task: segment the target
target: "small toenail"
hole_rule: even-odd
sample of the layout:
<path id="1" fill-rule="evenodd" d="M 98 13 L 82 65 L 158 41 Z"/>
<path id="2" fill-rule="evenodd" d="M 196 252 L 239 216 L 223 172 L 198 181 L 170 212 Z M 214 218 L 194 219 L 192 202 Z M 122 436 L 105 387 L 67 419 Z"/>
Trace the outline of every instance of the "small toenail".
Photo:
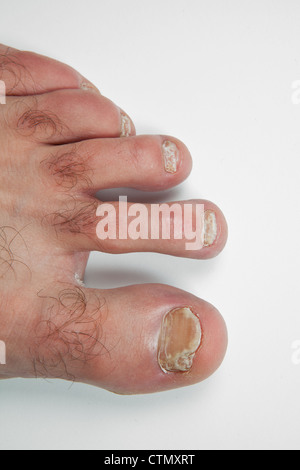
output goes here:
<path id="1" fill-rule="evenodd" d="M 78 273 L 75 273 L 75 278 L 76 284 L 82 287 L 85 287 L 85 285 L 82 279 L 81 278 Z"/>
<path id="2" fill-rule="evenodd" d="M 164 165 L 166 172 L 171 173 L 176 173 L 177 169 L 178 169 L 179 159 L 179 151 L 177 147 L 173 142 L 169 141 L 165 141 L 162 146 L 162 150 L 164 161 Z"/>
<path id="3" fill-rule="evenodd" d="M 164 372 L 188 372 L 192 367 L 195 355 L 201 344 L 202 332 L 199 319 L 189 307 L 172 309 L 164 318 L 162 323 L 158 347 L 158 361 L 161 368 Z"/>
<path id="4" fill-rule="evenodd" d="M 96 92 L 96 93 L 101 95 L 100 91 L 95 86 L 89 82 L 82 82 L 81 85 L 81 89 L 85 91 L 91 91 Z"/>
<path id="5" fill-rule="evenodd" d="M 215 241 L 217 237 L 217 223 L 216 216 L 214 212 L 210 210 L 206 210 L 208 211 L 205 211 L 204 222 L 204 228 L 205 232 L 204 239 L 204 246 L 212 246 Z"/>
<path id="6" fill-rule="evenodd" d="M 121 110 L 120 116 L 121 114 L 121 132 L 120 136 L 123 137 L 128 137 L 131 135 L 132 131 L 132 124 L 131 120 L 127 114 L 122 111 Z"/>

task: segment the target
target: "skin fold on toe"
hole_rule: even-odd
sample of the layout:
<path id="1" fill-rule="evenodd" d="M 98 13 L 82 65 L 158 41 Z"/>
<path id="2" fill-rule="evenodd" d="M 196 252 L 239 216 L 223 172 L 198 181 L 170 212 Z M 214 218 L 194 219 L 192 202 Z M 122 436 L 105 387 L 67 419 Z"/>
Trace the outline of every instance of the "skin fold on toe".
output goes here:
<path id="1" fill-rule="evenodd" d="M 97 88 L 71 67 L 49 58 L 0 45 L 0 78 L 6 85 L 6 104 L 0 107 L 0 328 L 0 339 L 6 347 L 6 364 L 0 364 L 0 378 L 31 377 L 57 378 L 99 386 L 120 394 L 151 393 L 194 384 L 209 377 L 222 362 L 227 346 L 226 326 L 219 312 L 210 304 L 186 292 L 160 284 L 142 285 L 106 290 L 85 288 L 83 281 L 90 251 L 96 250 L 108 253 L 151 252 L 198 259 L 212 258 L 221 252 L 227 240 L 227 224 L 221 210 L 210 201 L 199 200 L 170 202 L 159 208 L 149 204 L 139 205 L 128 202 L 124 217 L 122 201 L 102 202 L 95 195 L 101 189 L 125 187 L 148 191 L 160 191 L 174 187 L 186 180 L 192 168 L 192 159 L 187 147 L 173 136 L 137 136 L 132 119 L 114 103 L 100 94 Z M 155 209 L 158 215 L 155 237 L 135 237 L 131 229 L 138 231 L 137 214 L 143 213 L 142 221 L 150 228 Z M 194 250 L 187 249 L 191 241 L 186 232 L 180 237 L 180 228 L 186 220 L 190 220 L 190 230 L 200 243 Z M 114 215 L 117 236 L 113 238 L 103 237 L 108 215 Z M 126 237 L 122 236 L 122 222 L 126 222 Z M 166 227 L 170 229 L 170 236 L 164 236 Z"/>

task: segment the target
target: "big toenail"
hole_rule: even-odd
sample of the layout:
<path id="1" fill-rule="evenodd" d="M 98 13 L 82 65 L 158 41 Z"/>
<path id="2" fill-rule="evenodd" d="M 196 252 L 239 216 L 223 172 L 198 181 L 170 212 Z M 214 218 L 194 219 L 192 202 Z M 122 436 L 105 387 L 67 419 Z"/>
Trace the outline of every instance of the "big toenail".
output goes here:
<path id="1" fill-rule="evenodd" d="M 217 224 L 216 215 L 213 211 L 209 210 L 207 210 L 206 212 L 205 210 L 204 221 L 204 228 L 205 232 L 204 239 L 204 246 L 212 246 L 215 241 L 217 237 Z"/>
<path id="2" fill-rule="evenodd" d="M 167 140 L 163 143 L 162 147 L 162 151 L 164 162 L 165 171 L 169 173 L 176 173 L 179 163 L 179 151 L 175 143 Z"/>
<path id="3" fill-rule="evenodd" d="M 192 367 L 195 355 L 201 344 L 202 332 L 199 318 L 193 313 L 191 309 L 187 307 L 172 309 L 163 319 L 159 338 L 158 351 L 158 361 L 161 368 L 164 372 L 188 372 Z"/>

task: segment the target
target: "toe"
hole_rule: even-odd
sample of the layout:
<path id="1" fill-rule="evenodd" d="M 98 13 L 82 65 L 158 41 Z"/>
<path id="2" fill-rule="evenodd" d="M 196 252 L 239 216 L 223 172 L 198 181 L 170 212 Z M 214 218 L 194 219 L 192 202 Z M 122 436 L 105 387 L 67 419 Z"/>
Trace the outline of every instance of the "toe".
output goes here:
<path id="1" fill-rule="evenodd" d="M 73 288 L 64 288 L 60 285 L 53 291 L 39 293 L 42 314 L 35 327 L 35 347 L 31 349 L 37 375 L 44 375 L 89 383 L 122 394 L 151 393 L 194 384 L 207 378 L 218 368 L 222 361 L 227 347 L 227 333 L 223 319 L 213 306 L 185 292 L 164 285 L 153 285 L 135 286 L 107 291 Z"/>
<path id="2" fill-rule="evenodd" d="M 15 98 L 7 98 L 7 105 L 5 109 L 5 121 L 19 136 L 31 141 L 33 145 L 37 142 L 48 144 L 63 144 L 79 142 L 83 140 L 107 137 L 120 137 L 127 132 L 129 136 L 135 134 L 135 128 L 130 118 L 121 109 L 108 99 L 100 95 L 92 93 L 88 90 L 62 90 L 33 97 Z"/>
<path id="3" fill-rule="evenodd" d="M 227 240 L 227 224 L 224 216 L 220 209 L 210 201 L 200 200 L 159 204 L 145 204 L 127 203 L 127 200 L 118 202 L 102 203 L 93 198 L 83 198 L 75 200 L 74 198 L 64 200 L 59 209 L 52 213 L 48 213 L 45 219 L 51 234 L 54 229 L 57 242 L 65 249 L 80 252 L 98 251 L 115 254 L 135 252 L 153 252 L 175 256 L 196 259 L 208 259 L 217 256 L 223 249 Z"/>
<path id="4" fill-rule="evenodd" d="M 211 305 L 185 292 L 164 285 L 144 285 L 121 289 L 116 292 L 111 291 L 107 298 L 108 311 L 115 312 L 114 323 L 111 328 L 114 332 L 115 342 L 111 343 L 110 357 L 105 365 L 105 388 L 120 393 L 149 393 L 177 388 L 195 384 L 208 378 L 220 365 L 224 357 L 227 346 L 227 332 L 225 324 L 219 312 Z M 96 385 L 100 377 L 95 377 L 91 382 Z"/>
<path id="5" fill-rule="evenodd" d="M 145 191 L 160 191 L 176 186 L 187 178 L 192 168 L 192 161 L 190 153 L 186 146 L 176 138 L 167 136 L 148 136 L 144 135 L 117 139 L 97 139 L 80 142 L 76 147 L 76 158 L 86 163 L 90 173 L 89 184 L 85 187 L 85 180 L 82 181 L 81 190 L 95 193 L 99 190 L 113 188 L 128 187 Z M 74 153 L 74 145 L 62 146 L 56 150 L 57 154 L 65 155 L 69 152 Z"/>
<path id="6" fill-rule="evenodd" d="M 6 92 L 8 96 L 34 95 L 62 89 L 77 89 L 82 87 L 96 90 L 96 88 L 75 70 L 67 65 L 50 58 L 31 52 L 17 50 L 0 44 L 0 79 L 6 84 Z"/>

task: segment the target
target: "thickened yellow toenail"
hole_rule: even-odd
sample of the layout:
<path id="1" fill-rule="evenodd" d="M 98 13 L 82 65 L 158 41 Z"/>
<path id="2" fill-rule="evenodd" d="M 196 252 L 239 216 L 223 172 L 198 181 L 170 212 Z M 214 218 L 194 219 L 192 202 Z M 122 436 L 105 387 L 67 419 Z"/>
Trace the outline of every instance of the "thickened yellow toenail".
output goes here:
<path id="1" fill-rule="evenodd" d="M 166 172 L 171 173 L 176 173 L 177 169 L 178 169 L 179 159 L 179 151 L 177 147 L 173 142 L 169 141 L 165 141 L 162 146 L 162 150 L 164 161 L 164 165 Z"/>
<path id="2" fill-rule="evenodd" d="M 164 372 L 186 372 L 191 369 L 195 355 L 201 344 L 202 332 L 199 318 L 194 314 L 190 308 L 184 307 L 172 310 L 164 317 L 161 328 L 158 347 L 158 361 L 161 368 Z"/>
<path id="3" fill-rule="evenodd" d="M 210 246 L 213 244 L 217 237 L 217 223 L 216 216 L 214 212 L 210 210 L 206 210 L 208 211 L 205 211 L 204 220 L 204 246 Z"/>

